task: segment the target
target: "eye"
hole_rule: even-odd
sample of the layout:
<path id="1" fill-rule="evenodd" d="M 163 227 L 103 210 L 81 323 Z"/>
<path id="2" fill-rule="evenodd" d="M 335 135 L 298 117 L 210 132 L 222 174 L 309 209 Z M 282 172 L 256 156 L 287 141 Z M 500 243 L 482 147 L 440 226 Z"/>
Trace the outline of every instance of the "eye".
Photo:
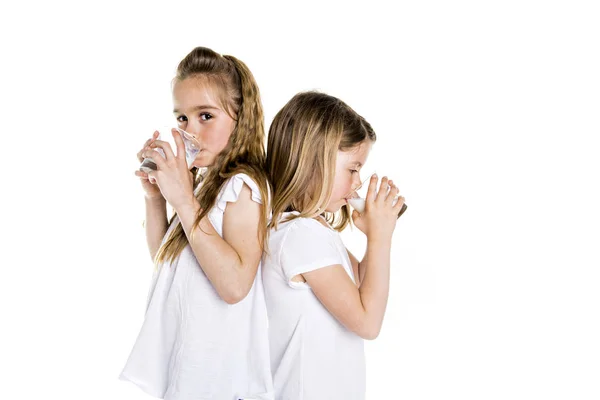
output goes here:
<path id="1" fill-rule="evenodd" d="M 213 116 L 209 113 L 204 112 L 200 114 L 200 119 L 204 121 L 207 121 L 213 118 Z"/>
<path id="2" fill-rule="evenodd" d="M 184 123 L 183 122 L 187 121 L 187 117 L 183 115 L 179 116 L 175 119 L 180 123 Z"/>
<path id="3" fill-rule="evenodd" d="M 358 170 L 354 169 L 350 169 L 350 170 L 352 174 L 360 172 Z"/>

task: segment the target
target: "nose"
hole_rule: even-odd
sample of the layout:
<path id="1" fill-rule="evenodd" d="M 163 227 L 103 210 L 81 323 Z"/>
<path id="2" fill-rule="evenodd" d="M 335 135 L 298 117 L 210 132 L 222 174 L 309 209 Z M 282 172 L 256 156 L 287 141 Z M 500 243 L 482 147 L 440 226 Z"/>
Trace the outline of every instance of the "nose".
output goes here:
<path id="1" fill-rule="evenodd" d="M 187 122 L 186 124 L 181 127 L 184 131 L 185 133 L 182 135 L 188 140 L 195 144 L 195 146 L 200 146 L 199 133 L 200 135 L 200 128 L 199 124 L 195 124 L 192 122 Z"/>
<path id="2" fill-rule="evenodd" d="M 185 131 L 191 135 L 197 138 L 200 132 L 200 125 L 193 122 L 187 122 L 184 128 Z"/>

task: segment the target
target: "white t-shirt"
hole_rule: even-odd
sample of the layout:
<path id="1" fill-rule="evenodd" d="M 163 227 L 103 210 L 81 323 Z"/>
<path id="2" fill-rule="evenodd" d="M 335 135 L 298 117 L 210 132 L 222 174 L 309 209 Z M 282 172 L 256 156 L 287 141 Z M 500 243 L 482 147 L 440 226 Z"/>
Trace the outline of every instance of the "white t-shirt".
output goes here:
<path id="1" fill-rule="evenodd" d="M 145 319 L 138 337 L 120 378 L 134 383 L 150 395 L 169 400 L 198 400 L 202 399 L 231 400 L 245 398 L 273 400 L 273 393 L 268 350 L 268 325 L 260 265 L 253 285 L 247 296 L 237 304 L 231 305 L 221 299 L 203 271 L 188 243 L 174 264 L 165 263 L 155 272 L 149 294 Z M 245 183 L 251 190 L 253 200 L 261 204 L 261 197 L 257 184 L 246 174 L 237 174 L 224 185 L 208 217 L 218 234 L 222 236 L 223 216 L 227 202 L 236 202 Z M 175 218 L 162 242 L 179 221 Z"/>
<path id="2" fill-rule="evenodd" d="M 323 305 L 305 282 L 295 282 L 290 279 L 299 274 L 336 264 L 342 265 L 350 277 L 355 281 L 347 251 L 338 232 L 325 226 L 313 219 L 297 218 L 292 221 L 279 224 L 278 229 L 270 232 L 268 253 L 263 258 L 263 279 L 269 322 L 269 332 L 271 367 L 276 400 L 317 400 L 326 399 L 363 400 L 365 396 L 365 364 L 363 339 L 343 326 Z M 292 213 L 284 213 L 283 220 Z"/>

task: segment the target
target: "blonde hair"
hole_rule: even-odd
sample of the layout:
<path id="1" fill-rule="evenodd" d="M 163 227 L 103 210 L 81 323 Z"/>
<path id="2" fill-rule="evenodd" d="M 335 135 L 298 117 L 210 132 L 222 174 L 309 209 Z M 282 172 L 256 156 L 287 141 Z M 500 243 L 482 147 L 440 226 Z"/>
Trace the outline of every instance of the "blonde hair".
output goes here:
<path id="1" fill-rule="evenodd" d="M 268 227 L 276 228 L 282 213 L 292 211 L 298 211 L 299 215 L 290 217 L 288 221 L 299 217 L 312 218 L 321 214 L 338 230 L 343 230 L 350 221 L 350 208 L 345 204 L 338 213 L 330 213 L 324 211 L 331 196 L 335 173 L 337 152 L 350 150 L 366 140 L 375 141 L 376 135 L 370 124 L 350 107 L 338 98 L 322 93 L 312 91 L 297 94 L 277 113 L 269 129 L 266 167 L 272 192 L 272 219 Z"/>
<path id="2" fill-rule="evenodd" d="M 215 204 L 216 199 L 225 182 L 235 174 L 244 173 L 250 176 L 258 185 L 263 203 L 261 207 L 261 216 L 259 224 L 259 243 L 263 247 L 267 236 L 267 209 L 268 194 L 267 177 L 264 167 L 265 161 L 264 138 L 264 116 L 258 86 L 251 72 L 243 62 L 230 55 L 220 55 L 212 50 L 204 47 L 196 47 L 179 63 L 174 82 L 190 78 L 199 78 L 205 80 L 218 93 L 222 109 L 237 122 L 227 144 L 204 175 L 198 168 L 191 168 L 195 177 L 193 188 L 200 205 L 200 210 L 193 225 L 194 230 Z M 156 254 L 155 266 L 168 260 L 172 264 L 189 242 L 179 222 Z M 168 224 L 171 225 L 176 216 L 175 212 Z M 196 190 L 200 182 L 204 182 L 198 191 Z"/>

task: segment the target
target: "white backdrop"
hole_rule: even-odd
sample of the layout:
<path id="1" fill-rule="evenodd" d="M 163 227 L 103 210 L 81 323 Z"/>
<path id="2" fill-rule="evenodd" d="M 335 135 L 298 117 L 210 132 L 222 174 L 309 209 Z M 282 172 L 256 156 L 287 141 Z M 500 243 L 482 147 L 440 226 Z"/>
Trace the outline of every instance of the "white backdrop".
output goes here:
<path id="1" fill-rule="evenodd" d="M 368 166 L 393 178 L 410 204 L 395 233 L 390 301 L 380 338 L 366 344 L 368 399 L 600 399 L 600 293 L 598 145 L 600 100 L 599 12 L 593 1 L 425 1 L 388 4 L 373 2 L 234 3 L 225 1 L 177 3 L 162 6 L 146 3 L 35 2 L 0 5 L 2 152 L 2 246 L 0 371 L 3 399 L 149 399 L 133 385 L 116 380 L 141 325 L 152 267 L 145 245 L 143 195 L 134 171 L 138 165 L 135 155 L 155 126 L 171 121 L 170 81 L 179 60 L 198 44 L 240 58 L 251 68 L 261 88 L 267 127 L 275 114 L 297 91 L 317 89 L 340 97 L 371 122 L 378 135 Z M 352 252 L 361 256 L 365 242 L 358 231 L 343 233 Z"/>

